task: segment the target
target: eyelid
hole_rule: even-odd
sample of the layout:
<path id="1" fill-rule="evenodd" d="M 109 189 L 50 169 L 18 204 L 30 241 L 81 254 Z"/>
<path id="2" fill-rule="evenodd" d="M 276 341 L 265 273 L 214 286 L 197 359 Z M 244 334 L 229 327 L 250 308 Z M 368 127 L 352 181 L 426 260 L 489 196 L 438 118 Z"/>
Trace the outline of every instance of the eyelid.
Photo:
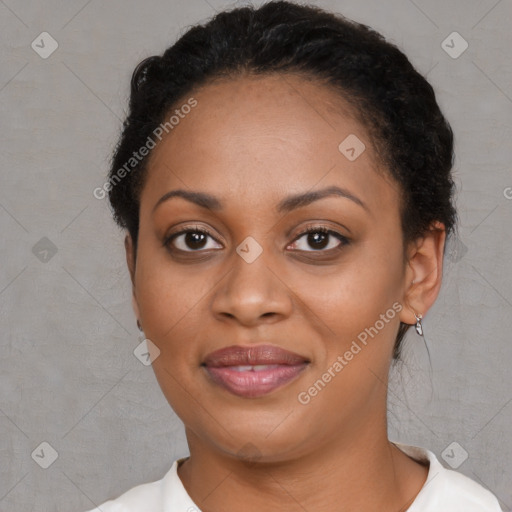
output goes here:
<path id="1" fill-rule="evenodd" d="M 313 228 L 323 230 L 327 230 L 340 235 L 348 239 L 352 235 L 352 231 L 346 226 L 338 222 L 323 220 L 313 220 L 301 228 L 303 231 L 298 234 L 303 234 Z M 289 237 L 294 232 L 294 228 L 287 231 L 286 236 Z M 338 231 L 340 230 L 344 230 L 349 234 L 344 235 Z"/>

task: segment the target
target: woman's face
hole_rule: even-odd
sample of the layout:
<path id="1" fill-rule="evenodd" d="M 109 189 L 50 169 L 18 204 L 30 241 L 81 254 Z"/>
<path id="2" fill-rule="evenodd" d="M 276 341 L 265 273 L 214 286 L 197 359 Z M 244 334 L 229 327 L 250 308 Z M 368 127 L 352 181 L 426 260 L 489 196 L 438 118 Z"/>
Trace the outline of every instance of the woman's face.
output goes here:
<path id="1" fill-rule="evenodd" d="M 365 128 L 349 114 L 351 108 L 333 91 L 290 74 L 221 81 L 205 86 L 193 94 L 198 103 L 152 152 L 140 207 L 140 226 L 136 264 L 133 274 L 135 308 L 147 338 L 161 350 L 152 365 L 163 392 L 193 438 L 215 450 L 234 455 L 250 450 L 263 460 L 280 460 L 316 451 L 322 446 L 368 438 L 385 423 L 387 372 L 400 319 L 410 322 L 411 311 L 403 306 L 409 278 L 403 257 L 398 188 L 378 167 L 374 144 Z M 177 195 L 160 201 L 164 195 L 177 190 L 211 196 L 209 207 Z M 210 354 L 234 345 L 244 347 L 215 358 Z M 285 357 L 276 348 L 295 354 Z M 268 346 L 261 351 L 243 349 Z M 129 263 L 133 256 L 127 244 Z M 312 234 L 300 234 L 311 227 Z M 327 195 L 326 189 L 339 190 Z"/>

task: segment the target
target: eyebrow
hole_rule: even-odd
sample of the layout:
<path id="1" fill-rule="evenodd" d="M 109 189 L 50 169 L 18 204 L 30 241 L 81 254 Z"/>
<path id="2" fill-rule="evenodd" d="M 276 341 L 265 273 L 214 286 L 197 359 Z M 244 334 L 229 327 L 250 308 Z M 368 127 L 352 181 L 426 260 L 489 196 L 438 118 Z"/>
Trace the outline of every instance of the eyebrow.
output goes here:
<path id="1" fill-rule="evenodd" d="M 279 202 L 276 208 L 277 212 L 281 213 L 285 213 L 298 208 L 306 206 L 321 199 L 334 196 L 346 198 L 352 201 L 369 212 L 367 205 L 360 199 L 346 189 L 335 186 L 328 186 L 330 187 L 314 191 L 310 191 L 289 196 Z M 166 193 L 159 199 L 153 208 L 152 213 L 156 210 L 160 204 L 174 197 L 180 197 L 201 207 L 217 211 L 222 209 L 222 204 L 220 200 L 211 194 L 195 191 L 189 191 L 181 189 L 177 189 Z"/>

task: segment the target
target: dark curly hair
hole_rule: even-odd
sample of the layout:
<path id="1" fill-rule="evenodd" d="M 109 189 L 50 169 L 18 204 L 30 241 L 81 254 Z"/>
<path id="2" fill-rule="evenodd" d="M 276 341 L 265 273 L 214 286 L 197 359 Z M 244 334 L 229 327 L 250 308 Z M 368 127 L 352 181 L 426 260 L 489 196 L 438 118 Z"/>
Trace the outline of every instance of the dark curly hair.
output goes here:
<path id="1" fill-rule="evenodd" d="M 230 78 L 253 74 L 294 73 L 332 87 L 355 108 L 358 118 L 370 132 L 377 152 L 388 173 L 399 186 L 401 197 L 401 214 L 404 245 L 425 233 L 436 220 L 443 223 L 449 236 L 456 226 L 456 212 L 452 202 L 455 187 L 451 175 L 453 160 L 453 134 L 438 105 L 431 85 L 417 72 L 404 54 L 371 28 L 313 6 L 301 5 L 284 1 L 271 1 L 258 8 L 247 6 L 218 13 L 206 24 L 193 26 L 160 56 L 151 56 L 139 63 L 132 75 L 129 114 L 124 122 L 121 136 L 112 157 L 107 190 L 115 221 L 119 226 L 128 230 L 134 242 L 136 252 L 139 222 L 140 193 L 143 188 L 149 154 L 136 160 L 131 169 L 127 169 L 126 163 L 133 160 L 134 150 L 142 148 L 174 108 L 195 89 L 217 78 Z M 399 358 L 401 342 L 409 325 L 401 323 L 395 344 L 394 357 Z"/>

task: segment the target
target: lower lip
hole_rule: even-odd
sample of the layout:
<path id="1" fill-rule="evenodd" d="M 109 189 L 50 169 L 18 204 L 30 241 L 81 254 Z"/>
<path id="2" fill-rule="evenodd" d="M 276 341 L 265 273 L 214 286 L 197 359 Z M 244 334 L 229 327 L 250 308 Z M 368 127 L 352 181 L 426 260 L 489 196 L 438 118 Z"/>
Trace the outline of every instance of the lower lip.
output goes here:
<path id="1" fill-rule="evenodd" d="M 296 365 L 275 365 L 271 368 L 254 371 L 238 371 L 229 366 L 221 367 L 205 367 L 206 371 L 215 382 L 234 394 L 239 396 L 253 398 L 265 395 L 293 380 L 306 368 L 307 363 Z"/>

